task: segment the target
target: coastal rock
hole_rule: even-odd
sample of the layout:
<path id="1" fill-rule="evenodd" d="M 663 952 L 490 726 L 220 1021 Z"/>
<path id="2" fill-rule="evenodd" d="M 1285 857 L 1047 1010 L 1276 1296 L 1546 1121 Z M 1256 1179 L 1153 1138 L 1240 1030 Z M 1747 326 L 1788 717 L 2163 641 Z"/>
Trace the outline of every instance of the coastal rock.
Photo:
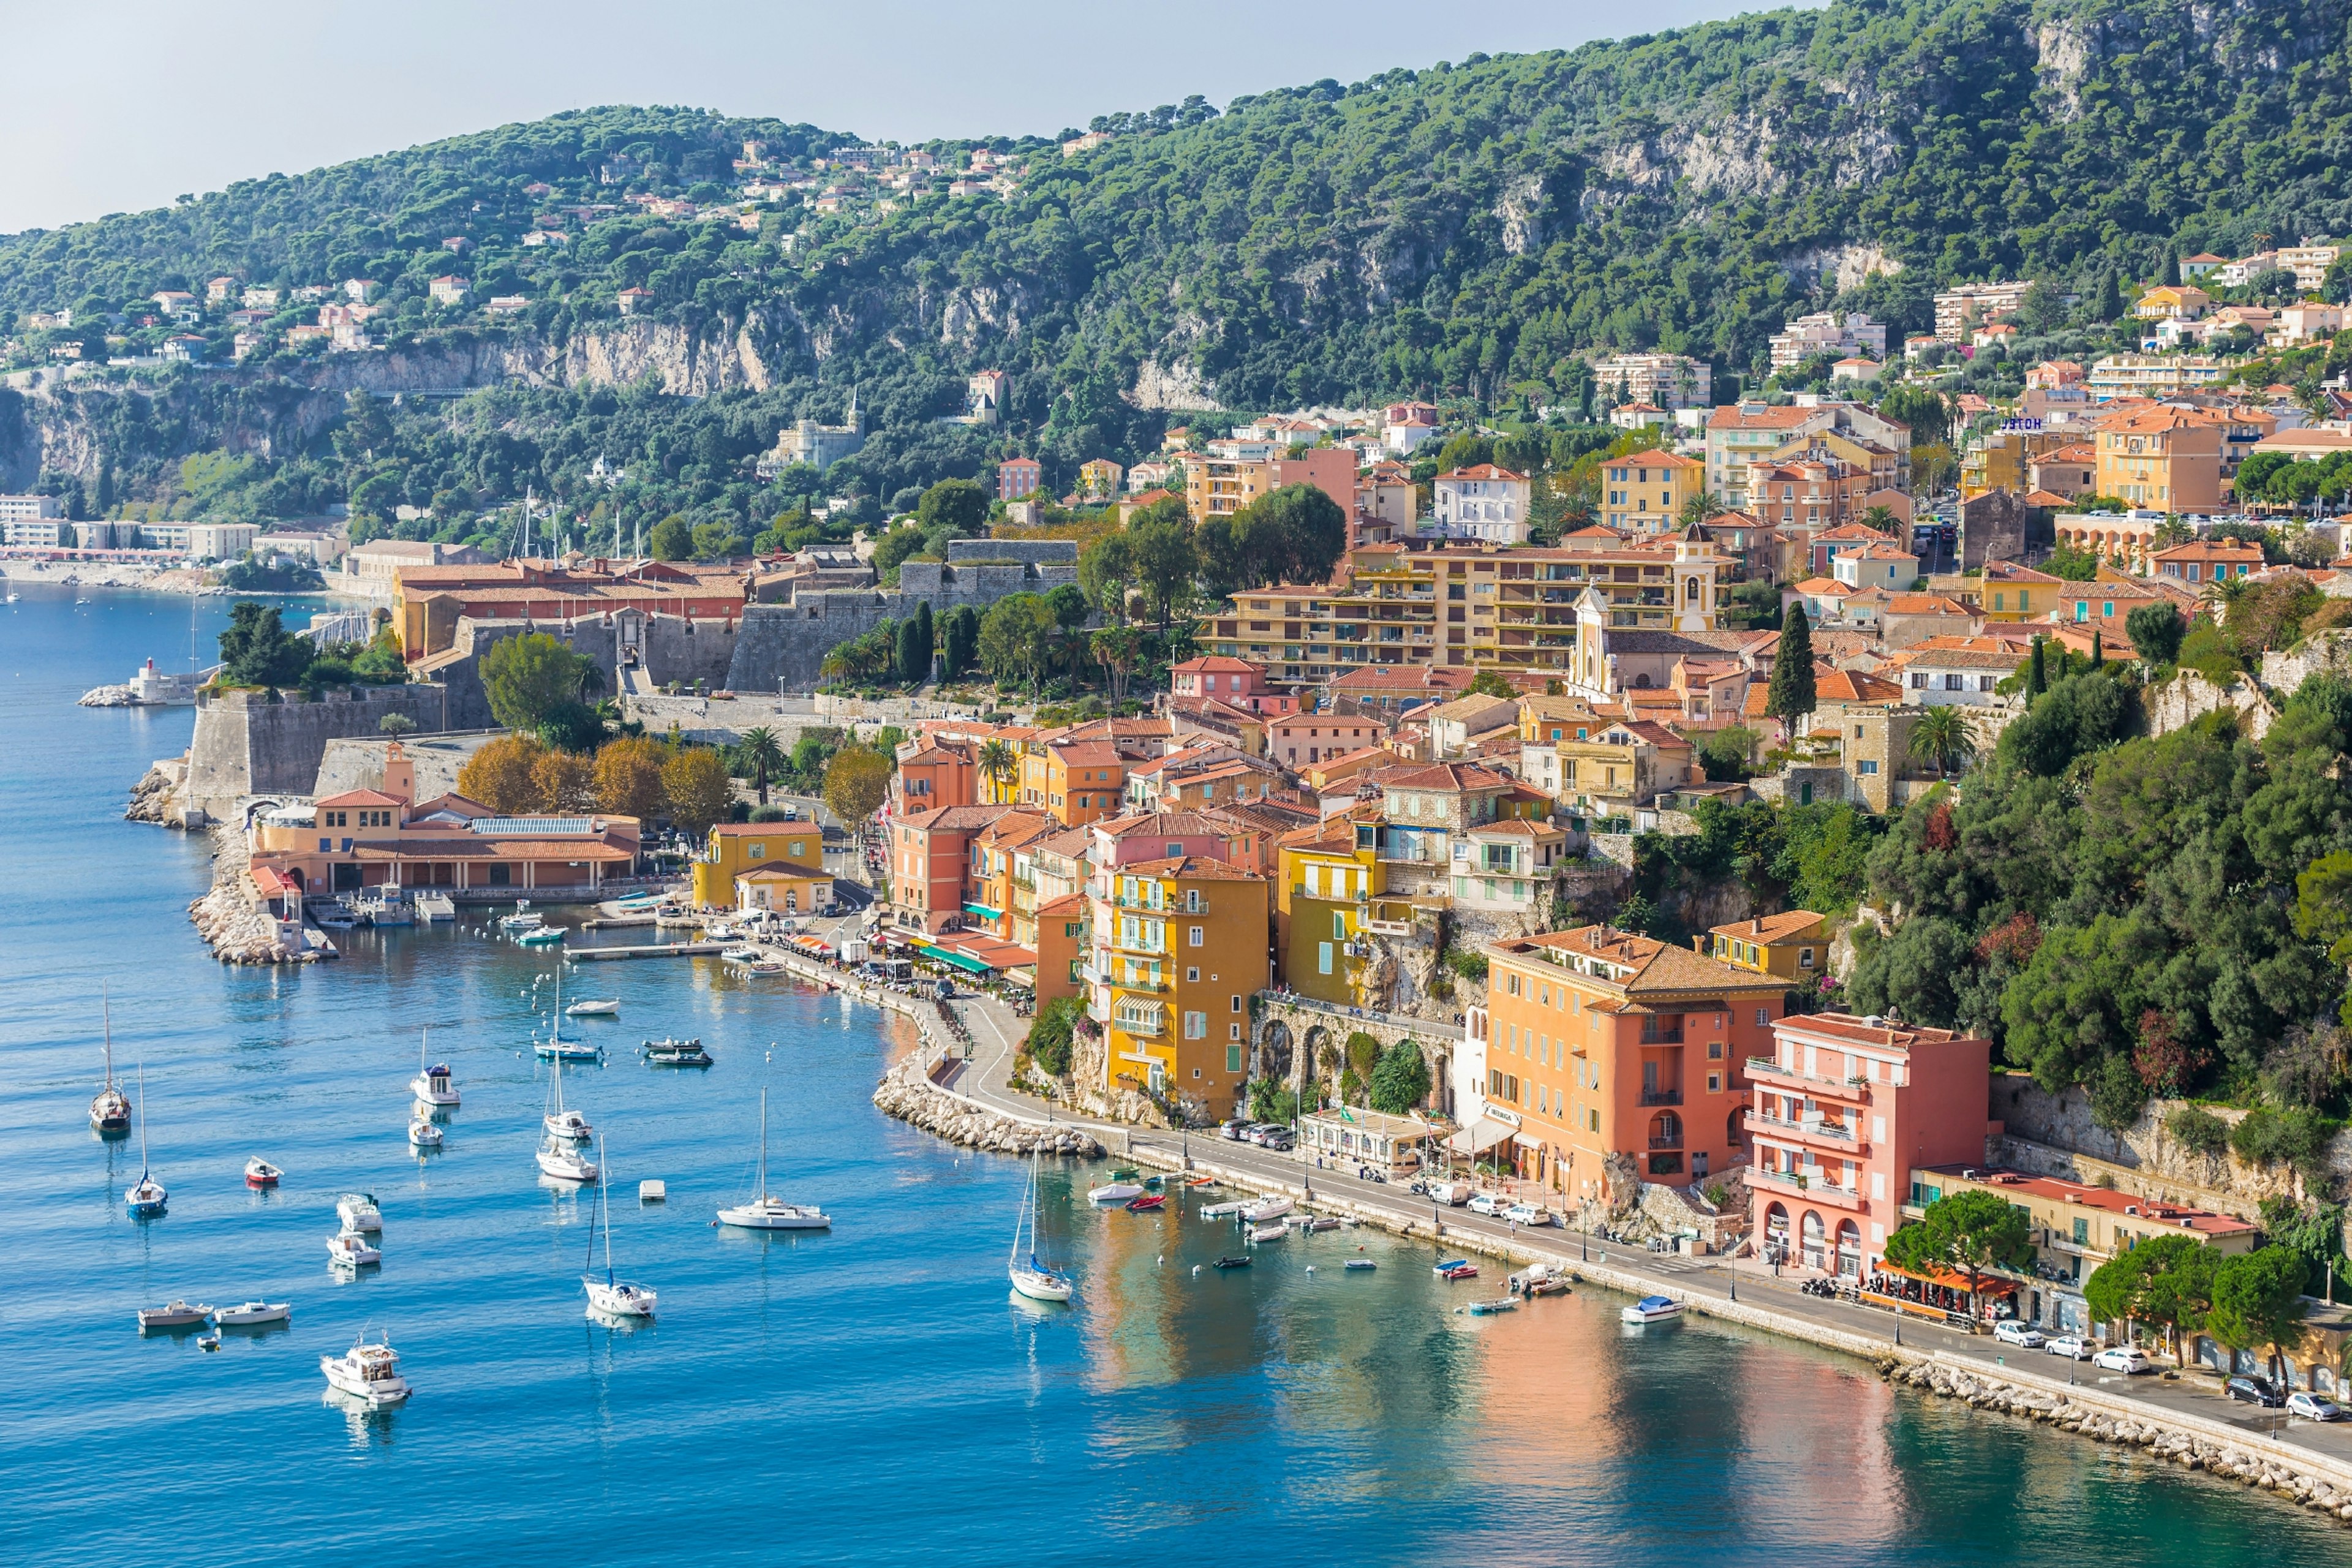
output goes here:
<path id="1" fill-rule="evenodd" d="M 179 815 L 174 806 L 173 795 L 178 781 L 159 763 L 152 766 L 132 787 L 124 816 L 126 820 L 175 826 Z"/>
<path id="2" fill-rule="evenodd" d="M 988 1110 L 933 1085 L 924 1072 L 924 1052 L 903 1058 L 885 1073 L 873 1096 L 873 1103 L 886 1113 L 952 1143 L 990 1152 L 1025 1156 L 1035 1152 L 1099 1159 L 1106 1152 L 1099 1141 L 1080 1129 L 1065 1126 L 1042 1126 Z"/>

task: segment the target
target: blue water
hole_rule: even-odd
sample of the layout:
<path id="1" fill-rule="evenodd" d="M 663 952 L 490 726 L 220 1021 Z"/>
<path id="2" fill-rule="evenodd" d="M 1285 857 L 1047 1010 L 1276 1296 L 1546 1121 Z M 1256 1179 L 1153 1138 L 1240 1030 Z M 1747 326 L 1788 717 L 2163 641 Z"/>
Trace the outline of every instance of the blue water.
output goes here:
<path id="1" fill-rule="evenodd" d="M 659 1322 L 630 1332 L 589 1325 L 579 1295 L 588 1207 L 541 1184 L 531 1159 L 545 1071 L 519 1051 L 541 959 L 449 930 L 352 933 L 344 962 L 300 971 L 227 970 L 210 961 L 183 914 L 207 879 L 202 842 L 119 820 L 124 791 L 150 759 L 184 747 L 192 714 L 76 710 L 71 699 L 148 657 L 184 662 L 191 608 L 184 599 L 29 589 L 0 616 L 0 1557 L 46 1563 L 413 1562 L 1086 1563 L 1117 1553 L 1171 1561 L 1582 1563 L 2342 1564 L 2352 1536 L 2223 1485 L 2012 1421 L 1885 1389 L 1859 1363 L 1700 1322 L 1628 1334 L 1597 1291 L 1487 1321 L 1455 1316 L 1421 1247 L 1345 1230 L 1265 1249 L 1247 1273 L 1190 1272 L 1231 1245 L 1229 1230 L 1192 1218 L 1087 1212 L 1083 1168 L 1047 1169 L 1045 1235 L 1082 1283 L 1074 1310 L 1032 1310 L 1008 1298 L 1003 1265 L 1024 1168 L 953 1151 L 878 1115 L 867 1096 L 905 1033 L 867 1009 L 696 962 L 588 966 L 583 985 L 625 998 L 610 1062 L 566 1076 L 568 1091 L 609 1139 L 622 1271 L 662 1292 Z M 144 1069 L 155 1169 L 173 1193 L 166 1216 L 140 1225 L 120 1206 L 140 1153 L 90 1134 L 101 984 L 111 994 L 118 1067 Z M 775 1186 L 835 1214 L 831 1236 L 764 1238 L 711 1228 L 711 1207 L 747 1184 L 760 1087 L 770 1089 Z M 388 1330 L 420 1392 L 408 1406 L 369 1418 L 326 1403 L 316 1362 L 362 1328 Z M 190 1338 L 138 1333 L 133 1310 L 175 1294 L 226 1304 L 255 1294 L 295 1301 L 293 1326 L 201 1355 Z M 419 1163 L 403 1140 L 420 1027 L 465 1092 L 444 1152 Z M 324 1260 L 336 1193 L 372 1189 L 386 1213 L 382 1269 L 338 1283 Z M 625 1048 L 667 1032 L 699 1034 L 719 1059 L 705 1074 L 646 1069 Z M 287 1168 L 280 1192 L 250 1194 L 238 1173 L 255 1152 Z M 667 1207 L 634 1201 L 642 1176 L 667 1180 Z M 1382 1265 L 1370 1276 L 1337 1268 L 1360 1244 Z M 197 608 L 208 637 L 226 617 L 217 600 Z"/>

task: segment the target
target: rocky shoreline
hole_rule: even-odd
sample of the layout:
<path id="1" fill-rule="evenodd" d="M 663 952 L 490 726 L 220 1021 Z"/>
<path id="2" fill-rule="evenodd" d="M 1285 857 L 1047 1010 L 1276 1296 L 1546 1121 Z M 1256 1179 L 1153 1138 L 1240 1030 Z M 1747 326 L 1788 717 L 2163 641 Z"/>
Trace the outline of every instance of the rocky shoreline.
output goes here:
<path id="1" fill-rule="evenodd" d="M 926 1050 L 903 1058 L 885 1072 L 873 1096 L 873 1103 L 885 1113 L 950 1142 L 987 1152 L 1024 1155 L 1035 1152 L 1099 1159 L 1108 1152 L 1099 1141 L 1081 1129 L 1069 1126 L 1040 1126 L 992 1111 L 934 1086 L 925 1070 Z"/>
<path id="2" fill-rule="evenodd" d="M 1937 1363 L 1908 1361 L 1889 1354 L 1877 1360 L 1878 1372 L 1888 1383 L 1964 1401 L 1971 1406 L 2030 1419 L 2099 1441 L 2140 1447 L 2152 1458 L 2266 1490 L 2314 1510 L 2352 1524 L 2352 1489 L 2302 1469 L 2274 1454 L 2257 1454 L 2243 1447 L 2186 1431 L 2172 1424 L 2099 1410 L 2068 1397 L 1968 1373 Z"/>
<path id="3" fill-rule="evenodd" d="M 247 860 L 243 831 L 225 826 L 214 829 L 214 882 L 210 889 L 189 905 L 189 915 L 199 934 L 222 963 L 254 965 L 313 963 L 340 955 L 331 945 L 299 952 L 288 947 L 281 938 L 279 922 L 262 908 L 250 890 L 244 873 Z"/>

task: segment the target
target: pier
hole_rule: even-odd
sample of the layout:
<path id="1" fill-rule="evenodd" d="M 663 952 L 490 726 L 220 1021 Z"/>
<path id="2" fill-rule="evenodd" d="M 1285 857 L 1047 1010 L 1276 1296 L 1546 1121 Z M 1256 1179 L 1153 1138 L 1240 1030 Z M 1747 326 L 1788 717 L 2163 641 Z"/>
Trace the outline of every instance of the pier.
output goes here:
<path id="1" fill-rule="evenodd" d="M 717 942 L 697 942 L 617 947 L 593 947 L 572 950 L 565 955 L 575 962 L 611 961 L 671 957 L 717 956 L 732 944 Z"/>

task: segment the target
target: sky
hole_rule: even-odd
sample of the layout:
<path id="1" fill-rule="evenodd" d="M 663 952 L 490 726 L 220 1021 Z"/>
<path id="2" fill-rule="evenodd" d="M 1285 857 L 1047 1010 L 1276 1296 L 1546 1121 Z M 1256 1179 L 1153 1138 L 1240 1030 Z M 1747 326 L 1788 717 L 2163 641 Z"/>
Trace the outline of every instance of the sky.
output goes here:
<path id="1" fill-rule="evenodd" d="M 0 99 L 0 234 L 155 206 L 274 172 L 289 174 L 569 109 L 623 102 L 692 105 L 740 115 L 771 115 L 881 140 L 1053 132 L 1117 110 L 1147 110 L 1198 92 L 1221 108 L 1236 96 L 1329 78 L 1346 81 L 1474 53 L 1530 52 L 1770 7 L 1766 0 L 1652 0 L 1633 8 L 1599 0 L 1491 0 L 1459 7 L 1428 0 L 1356 0 L 1334 8 L 1196 0 L 1177 8 L 1091 0 L 996 0 L 982 5 L 894 0 L 815 5 L 794 0 L 404 0 L 399 5 L 236 0 L 198 7 L 153 0 L 0 0 L 0 38 L 17 63 Z"/>

